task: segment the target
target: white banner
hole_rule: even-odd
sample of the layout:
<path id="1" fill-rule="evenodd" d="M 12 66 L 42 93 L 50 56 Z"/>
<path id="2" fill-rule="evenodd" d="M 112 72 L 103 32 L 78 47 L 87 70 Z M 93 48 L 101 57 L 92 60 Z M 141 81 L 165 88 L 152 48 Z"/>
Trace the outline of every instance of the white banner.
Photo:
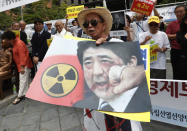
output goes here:
<path id="1" fill-rule="evenodd" d="M 176 20 L 176 16 L 175 15 L 174 10 L 176 6 L 171 6 L 167 7 L 157 8 L 157 10 L 160 16 L 162 16 L 164 21 L 171 21 Z"/>
<path id="2" fill-rule="evenodd" d="M 123 36 L 127 36 L 127 32 L 124 30 L 120 30 L 116 31 L 110 31 L 110 36 L 112 37 Z"/>
<path id="3" fill-rule="evenodd" d="M 156 8 L 159 14 L 159 15 L 163 17 L 163 21 L 167 22 L 176 20 L 176 16 L 175 15 L 174 10 L 176 6 L 169 6 L 167 7 L 160 7 Z M 135 12 L 130 11 L 126 11 L 128 12 L 124 12 L 131 17 L 135 16 Z M 155 15 L 153 13 L 152 11 L 152 15 Z"/>
<path id="4" fill-rule="evenodd" d="M 152 120 L 156 120 L 172 124 L 180 126 L 187 127 L 187 105 L 186 107 L 187 99 L 187 81 L 181 81 L 163 80 L 151 80 L 151 86 L 150 90 L 152 107 L 152 111 L 151 118 Z"/>
<path id="5" fill-rule="evenodd" d="M 152 108 L 151 119 L 154 120 L 163 122 L 179 126 L 186 127 L 187 127 L 187 111 L 176 110 L 171 108 L 162 107 L 158 106 L 154 106 L 153 104 Z"/>
<path id="6" fill-rule="evenodd" d="M 8 10 L 14 8 L 24 5 L 34 2 L 35 2 L 40 0 L 0 0 L 0 12 Z"/>

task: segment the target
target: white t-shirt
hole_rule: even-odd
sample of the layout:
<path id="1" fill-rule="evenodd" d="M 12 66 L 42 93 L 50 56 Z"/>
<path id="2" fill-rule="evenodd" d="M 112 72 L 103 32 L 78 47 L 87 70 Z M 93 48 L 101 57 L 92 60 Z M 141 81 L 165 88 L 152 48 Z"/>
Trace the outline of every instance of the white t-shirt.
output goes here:
<path id="1" fill-rule="evenodd" d="M 152 36 L 152 38 L 159 47 L 161 48 L 165 47 L 166 48 L 170 48 L 170 45 L 169 40 L 165 32 L 159 31 L 155 34 L 151 34 L 150 31 L 146 31 L 148 32 L 144 32 L 140 34 L 140 37 L 139 42 L 141 43 L 145 40 L 146 36 Z M 151 63 L 150 68 L 155 69 L 166 69 L 166 55 L 164 51 L 164 53 L 158 52 L 158 54 L 157 61 L 153 63 Z M 145 44 L 149 44 L 151 40 L 150 40 Z"/>
<path id="2" fill-rule="evenodd" d="M 60 33 L 58 31 L 55 35 L 57 36 L 64 37 L 64 35 L 72 35 L 71 32 L 66 31 L 64 27 Z"/>

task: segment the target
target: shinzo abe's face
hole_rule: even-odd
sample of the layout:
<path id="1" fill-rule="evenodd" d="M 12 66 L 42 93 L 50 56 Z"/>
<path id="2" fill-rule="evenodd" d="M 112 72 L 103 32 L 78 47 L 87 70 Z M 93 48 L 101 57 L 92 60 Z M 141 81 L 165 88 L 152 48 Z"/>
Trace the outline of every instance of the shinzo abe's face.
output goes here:
<path id="1" fill-rule="evenodd" d="M 109 71 L 112 66 L 117 65 L 121 66 L 124 65 L 124 64 L 121 58 L 120 58 L 110 50 L 109 49 L 101 48 L 95 48 L 91 47 L 87 49 L 86 49 L 84 53 L 83 54 L 83 63 L 84 77 L 88 86 L 98 97 L 103 99 L 106 100 L 110 99 L 114 97 L 114 95 L 112 92 L 113 88 L 110 82 L 109 77 Z"/>

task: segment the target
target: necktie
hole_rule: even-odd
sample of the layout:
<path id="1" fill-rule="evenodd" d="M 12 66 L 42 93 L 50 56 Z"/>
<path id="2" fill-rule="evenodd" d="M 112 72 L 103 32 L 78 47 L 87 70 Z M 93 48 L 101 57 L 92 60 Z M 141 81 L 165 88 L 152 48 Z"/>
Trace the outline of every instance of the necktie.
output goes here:
<path id="1" fill-rule="evenodd" d="M 40 33 L 37 33 L 37 36 L 40 37 Z"/>
<path id="2" fill-rule="evenodd" d="M 107 111 L 113 111 L 113 109 L 108 103 L 104 101 L 105 102 L 102 102 L 100 106 L 100 110 Z"/>
<path id="3" fill-rule="evenodd" d="M 106 125 L 107 131 L 132 131 L 130 120 L 128 120 L 112 116 L 105 114 L 105 119 L 106 123 L 105 121 Z"/>

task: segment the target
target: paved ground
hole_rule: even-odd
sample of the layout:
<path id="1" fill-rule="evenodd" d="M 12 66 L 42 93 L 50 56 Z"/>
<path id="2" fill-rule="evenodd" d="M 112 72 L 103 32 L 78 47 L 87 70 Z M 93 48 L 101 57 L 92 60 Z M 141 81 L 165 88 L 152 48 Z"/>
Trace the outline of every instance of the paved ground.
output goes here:
<path id="1" fill-rule="evenodd" d="M 168 51 L 170 50 L 166 51 L 166 57 L 167 61 L 166 66 L 166 79 L 173 79 L 173 75 L 172 68 L 170 60 L 170 51 Z"/>
<path id="2" fill-rule="evenodd" d="M 22 102 L 16 105 L 12 105 L 9 100 L 9 104 L 5 103 L 4 105 L 0 104 L 0 131 L 83 131 L 83 122 L 82 124 L 83 118 L 83 110 L 81 109 L 72 108 L 60 106 L 52 105 L 35 101 L 28 99 L 27 99 Z M 142 123 L 143 131 L 187 131 L 187 128 L 184 128 L 159 122 L 153 121 L 150 123 Z"/>
<path id="3" fill-rule="evenodd" d="M 83 130 L 82 121 L 83 117 L 82 116 L 83 113 L 81 109 L 71 108 L 60 106 L 52 105 L 35 101 L 28 99 L 27 99 L 22 102 L 16 105 L 9 104 L 5 106 L 0 108 L 0 131 L 81 131 Z"/>

